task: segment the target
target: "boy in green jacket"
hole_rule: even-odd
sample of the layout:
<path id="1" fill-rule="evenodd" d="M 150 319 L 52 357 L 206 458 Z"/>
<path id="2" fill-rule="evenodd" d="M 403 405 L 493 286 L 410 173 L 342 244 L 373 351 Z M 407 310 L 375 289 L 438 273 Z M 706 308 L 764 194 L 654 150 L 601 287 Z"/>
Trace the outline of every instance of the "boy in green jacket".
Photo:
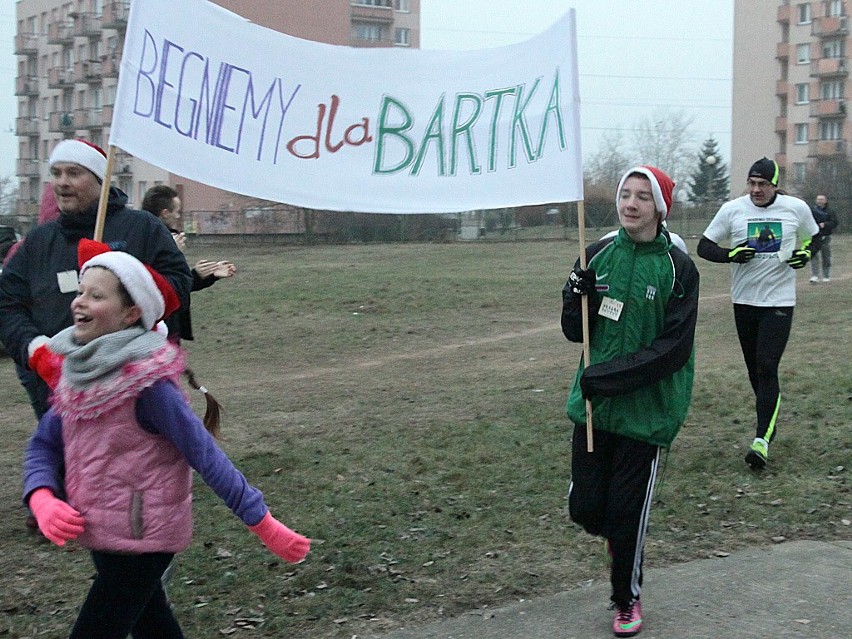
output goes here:
<path id="1" fill-rule="evenodd" d="M 674 182 L 656 167 L 638 166 L 627 171 L 618 184 L 616 203 L 621 228 L 617 235 L 599 241 L 586 248 L 587 269 L 581 269 L 578 260 L 563 290 L 562 329 L 569 341 L 583 342 L 581 304 L 583 295 L 589 300 L 589 367 L 580 362 L 567 403 L 567 414 L 575 425 L 572 447 L 572 478 L 569 490 L 569 516 L 590 534 L 605 536 L 612 559 L 611 576 L 612 598 L 616 611 L 612 627 L 616 637 L 632 637 L 642 630 L 641 596 L 643 551 L 660 450 L 670 446 L 685 419 L 691 396 L 694 367 L 694 335 L 698 310 L 699 274 L 689 255 L 674 245 L 663 224 L 670 211 Z M 593 453 L 587 450 L 585 401 L 592 405 Z"/>

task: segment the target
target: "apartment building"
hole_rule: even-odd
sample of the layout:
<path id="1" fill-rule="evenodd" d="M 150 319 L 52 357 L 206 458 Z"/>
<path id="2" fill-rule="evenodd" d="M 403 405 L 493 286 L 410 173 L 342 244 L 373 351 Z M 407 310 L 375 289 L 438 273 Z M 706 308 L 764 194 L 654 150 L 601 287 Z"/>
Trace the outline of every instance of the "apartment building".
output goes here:
<path id="1" fill-rule="evenodd" d="M 782 184 L 793 193 L 806 181 L 809 172 L 820 166 L 848 158 L 852 131 L 847 115 L 847 101 L 850 97 L 848 48 L 850 44 L 846 0 L 823 0 L 804 2 L 793 0 L 735 0 L 734 27 L 731 183 L 732 196 L 742 194 L 749 165 L 763 155 L 774 157 L 782 171 Z"/>
<path id="2" fill-rule="evenodd" d="M 122 49 L 131 0 L 17 0 L 16 7 L 17 30 L 13 49 L 18 58 L 15 94 L 19 100 L 15 129 L 19 144 L 16 172 L 20 184 L 17 216 L 24 225 L 37 218 L 38 200 L 49 175 L 46 161 L 55 144 L 66 137 L 82 137 L 102 146 L 108 142 Z M 360 47 L 420 47 L 420 0 L 324 0 L 315 3 L 302 0 L 217 0 L 216 4 L 237 13 L 258 24 L 293 36 L 333 44 Z M 240 210 L 246 198 L 181 178 L 119 151 L 116 155 L 113 182 L 128 194 L 133 205 L 138 206 L 147 187 L 166 182 L 181 190 L 185 210 Z"/>

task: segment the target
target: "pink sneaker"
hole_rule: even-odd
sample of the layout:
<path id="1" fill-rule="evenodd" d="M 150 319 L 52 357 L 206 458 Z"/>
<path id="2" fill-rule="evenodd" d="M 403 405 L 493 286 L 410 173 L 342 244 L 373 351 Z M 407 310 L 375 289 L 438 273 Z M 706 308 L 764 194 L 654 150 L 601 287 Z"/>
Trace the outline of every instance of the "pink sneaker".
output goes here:
<path id="1" fill-rule="evenodd" d="M 624 607 L 616 606 L 616 611 L 613 622 L 613 632 L 616 637 L 632 637 L 636 635 L 641 631 L 643 622 L 642 615 L 641 604 L 638 599 L 634 599 L 628 606 Z"/>

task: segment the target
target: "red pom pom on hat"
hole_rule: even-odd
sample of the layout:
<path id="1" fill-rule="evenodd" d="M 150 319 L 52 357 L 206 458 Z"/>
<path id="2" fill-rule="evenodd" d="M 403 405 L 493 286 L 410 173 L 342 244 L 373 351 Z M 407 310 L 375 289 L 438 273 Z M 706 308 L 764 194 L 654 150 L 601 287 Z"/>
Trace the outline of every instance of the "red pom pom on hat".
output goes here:
<path id="1" fill-rule="evenodd" d="M 86 238 L 82 238 L 78 244 L 78 267 L 82 270 L 83 265 L 95 256 L 112 250 L 107 244 Z"/>
<path id="2" fill-rule="evenodd" d="M 165 319 L 180 308 L 180 300 L 174 288 L 164 276 L 147 264 L 143 264 L 153 278 L 156 285 L 164 299 L 164 310 L 163 315 L 158 319 Z"/>

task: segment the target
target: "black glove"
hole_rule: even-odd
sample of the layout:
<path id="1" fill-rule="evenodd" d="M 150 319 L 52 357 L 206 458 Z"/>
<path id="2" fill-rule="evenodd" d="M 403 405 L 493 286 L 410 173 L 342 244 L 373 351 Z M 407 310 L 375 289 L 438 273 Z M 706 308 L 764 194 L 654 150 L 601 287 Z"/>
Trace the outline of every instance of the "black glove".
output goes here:
<path id="1" fill-rule="evenodd" d="M 595 292 L 596 278 L 596 273 L 594 269 L 588 269 L 584 270 L 576 266 L 569 276 L 568 281 L 568 285 L 571 291 L 576 295 L 590 295 Z"/>
<path id="2" fill-rule="evenodd" d="M 785 262 L 794 269 L 801 269 L 806 265 L 811 258 L 811 254 L 809 250 L 805 249 L 800 249 L 793 251 L 792 256 Z"/>
<path id="3" fill-rule="evenodd" d="M 756 252 L 754 248 L 748 246 L 746 241 L 729 250 L 727 257 L 729 262 L 733 262 L 742 264 L 747 262 L 754 258 Z"/>
<path id="4" fill-rule="evenodd" d="M 591 400 L 597 394 L 588 379 L 584 371 L 580 378 L 579 383 L 580 381 L 581 394 L 584 400 Z"/>

